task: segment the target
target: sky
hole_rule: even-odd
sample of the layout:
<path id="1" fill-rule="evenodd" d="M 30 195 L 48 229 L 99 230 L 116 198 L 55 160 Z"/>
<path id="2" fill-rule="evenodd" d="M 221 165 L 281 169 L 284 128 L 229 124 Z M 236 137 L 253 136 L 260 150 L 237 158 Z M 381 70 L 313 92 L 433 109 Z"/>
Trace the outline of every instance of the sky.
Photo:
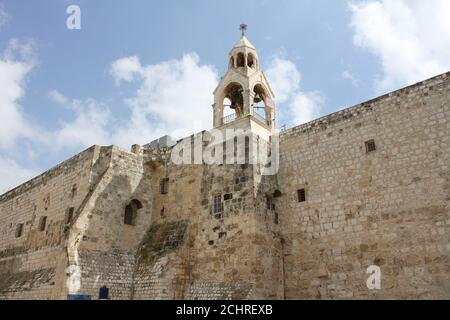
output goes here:
<path id="1" fill-rule="evenodd" d="M 275 94 L 278 127 L 292 127 L 450 70 L 450 1 L 446 0 L 229 0 L 225 1 L 187 0 L 150 1 L 146 0 L 70 0 L 0 0 L 0 193 L 8 190 L 93 145 L 118 145 L 128 150 L 132 144 L 144 144 L 166 134 L 179 138 L 212 127 L 212 93 L 227 67 L 228 53 L 240 37 L 239 24 L 245 23 L 249 26 L 246 35 L 257 49 L 261 65 Z M 72 12 L 66 13 L 70 4 L 80 7 L 80 29 L 69 29 L 66 24 Z"/>

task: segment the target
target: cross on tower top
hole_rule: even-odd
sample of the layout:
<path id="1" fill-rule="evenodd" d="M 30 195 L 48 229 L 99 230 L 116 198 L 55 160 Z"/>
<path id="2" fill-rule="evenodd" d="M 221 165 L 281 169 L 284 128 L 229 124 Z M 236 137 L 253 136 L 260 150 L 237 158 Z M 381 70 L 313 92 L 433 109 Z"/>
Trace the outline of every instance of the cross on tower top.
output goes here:
<path id="1" fill-rule="evenodd" d="M 246 29 L 247 31 L 247 25 L 245 24 L 240 24 L 240 28 L 239 28 L 241 32 L 242 36 L 246 35 L 245 34 Z"/>

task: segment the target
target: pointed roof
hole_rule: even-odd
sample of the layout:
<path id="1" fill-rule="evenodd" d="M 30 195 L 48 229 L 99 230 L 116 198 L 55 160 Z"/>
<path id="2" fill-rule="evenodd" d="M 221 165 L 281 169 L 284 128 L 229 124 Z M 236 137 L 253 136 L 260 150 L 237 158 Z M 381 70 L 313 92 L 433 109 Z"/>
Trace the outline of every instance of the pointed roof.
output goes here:
<path id="1" fill-rule="evenodd" d="M 234 45 L 233 49 L 235 48 L 244 47 L 248 47 L 253 49 L 256 50 L 256 49 L 246 37 L 247 36 L 243 35 L 238 42 Z"/>

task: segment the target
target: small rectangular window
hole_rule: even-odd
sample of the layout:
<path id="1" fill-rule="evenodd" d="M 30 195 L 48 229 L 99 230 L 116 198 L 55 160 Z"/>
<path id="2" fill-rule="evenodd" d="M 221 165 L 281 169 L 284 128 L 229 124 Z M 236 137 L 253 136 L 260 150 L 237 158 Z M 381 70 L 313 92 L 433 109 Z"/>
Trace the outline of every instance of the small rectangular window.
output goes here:
<path id="1" fill-rule="evenodd" d="M 47 216 L 44 216 L 40 217 L 38 228 L 39 231 L 44 231 L 46 227 L 46 224 Z"/>
<path id="2" fill-rule="evenodd" d="M 266 208 L 269 210 L 273 210 L 275 209 L 275 205 L 273 199 L 274 198 L 270 195 L 266 195 Z"/>
<path id="3" fill-rule="evenodd" d="M 224 197 L 224 201 L 228 201 L 233 199 L 233 194 L 229 193 L 231 194 L 225 194 Z"/>
<path id="4" fill-rule="evenodd" d="M 306 202 L 306 190 L 304 189 L 299 189 L 298 191 L 297 189 L 297 194 L 298 202 Z"/>
<path id="5" fill-rule="evenodd" d="M 69 224 L 72 220 L 74 211 L 74 209 L 75 208 L 71 207 L 67 209 L 65 216 L 64 222 L 65 224 Z"/>
<path id="6" fill-rule="evenodd" d="M 16 226 L 15 236 L 16 238 L 20 238 L 22 236 L 23 228 L 23 224 L 21 223 Z"/>
<path id="7" fill-rule="evenodd" d="M 77 193 L 77 184 L 73 184 L 71 191 L 71 196 L 72 200 L 76 195 Z"/>
<path id="8" fill-rule="evenodd" d="M 169 179 L 167 178 L 163 178 L 165 179 L 161 179 L 160 184 L 160 193 L 163 194 L 167 194 L 168 192 L 169 183 Z"/>
<path id="9" fill-rule="evenodd" d="M 222 197 L 220 194 L 214 196 L 213 207 L 213 214 L 219 214 L 223 212 L 223 208 Z"/>
<path id="10" fill-rule="evenodd" d="M 376 151 L 376 145 L 374 140 L 368 140 L 370 141 L 366 141 L 365 144 L 366 148 L 366 152 L 369 153 Z"/>

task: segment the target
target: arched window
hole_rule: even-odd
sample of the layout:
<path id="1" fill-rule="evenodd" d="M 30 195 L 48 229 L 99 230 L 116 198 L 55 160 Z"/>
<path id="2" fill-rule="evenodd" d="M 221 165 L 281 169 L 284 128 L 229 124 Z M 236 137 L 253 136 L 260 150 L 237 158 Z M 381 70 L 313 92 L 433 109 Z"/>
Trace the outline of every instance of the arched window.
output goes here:
<path id="1" fill-rule="evenodd" d="M 243 53 L 238 53 L 237 58 L 237 67 L 244 67 L 245 65 L 245 57 Z"/>
<path id="2" fill-rule="evenodd" d="M 261 120 L 265 122 L 267 122 L 266 107 L 266 94 L 262 86 L 258 84 L 254 87 L 254 95 L 253 107 L 254 115 Z"/>
<path id="3" fill-rule="evenodd" d="M 124 220 L 124 224 L 134 226 L 136 222 L 136 221 L 138 210 L 142 208 L 142 203 L 138 200 L 134 199 L 125 207 Z"/>
<path id="4" fill-rule="evenodd" d="M 235 113 L 234 109 L 231 108 L 232 103 L 230 99 L 229 98 L 225 98 L 223 102 L 224 108 L 224 117 L 231 115 Z"/>
<path id="5" fill-rule="evenodd" d="M 262 105 L 265 105 L 265 102 L 267 95 L 263 87 L 259 84 L 257 84 L 254 88 L 255 99 L 254 102 L 256 104 L 262 103 Z"/>
<path id="6" fill-rule="evenodd" d="M 255 67 L 255 60 L 253 54 L 249 53 L 247 59 L 247 63 L 248 67 L 253 68 Z"/>
<path id="7" fill-rule="evenodd" d="M 241 117 L 243 114 L 243 108 L 244 104 L 243 95 L 243 89 L 241 85 L 237 83 L 230 83 L 225 90 L 225 97 L 223 102 L 224 110 L 224 124 L 233 121 L 237 118 Z"/>
<path id="8" fill-rule="evenodd" d="M 234 56 L 230 57 L 229 66 L 229 68 L 234 68 L 234 57 L 232 57 Z"/>

